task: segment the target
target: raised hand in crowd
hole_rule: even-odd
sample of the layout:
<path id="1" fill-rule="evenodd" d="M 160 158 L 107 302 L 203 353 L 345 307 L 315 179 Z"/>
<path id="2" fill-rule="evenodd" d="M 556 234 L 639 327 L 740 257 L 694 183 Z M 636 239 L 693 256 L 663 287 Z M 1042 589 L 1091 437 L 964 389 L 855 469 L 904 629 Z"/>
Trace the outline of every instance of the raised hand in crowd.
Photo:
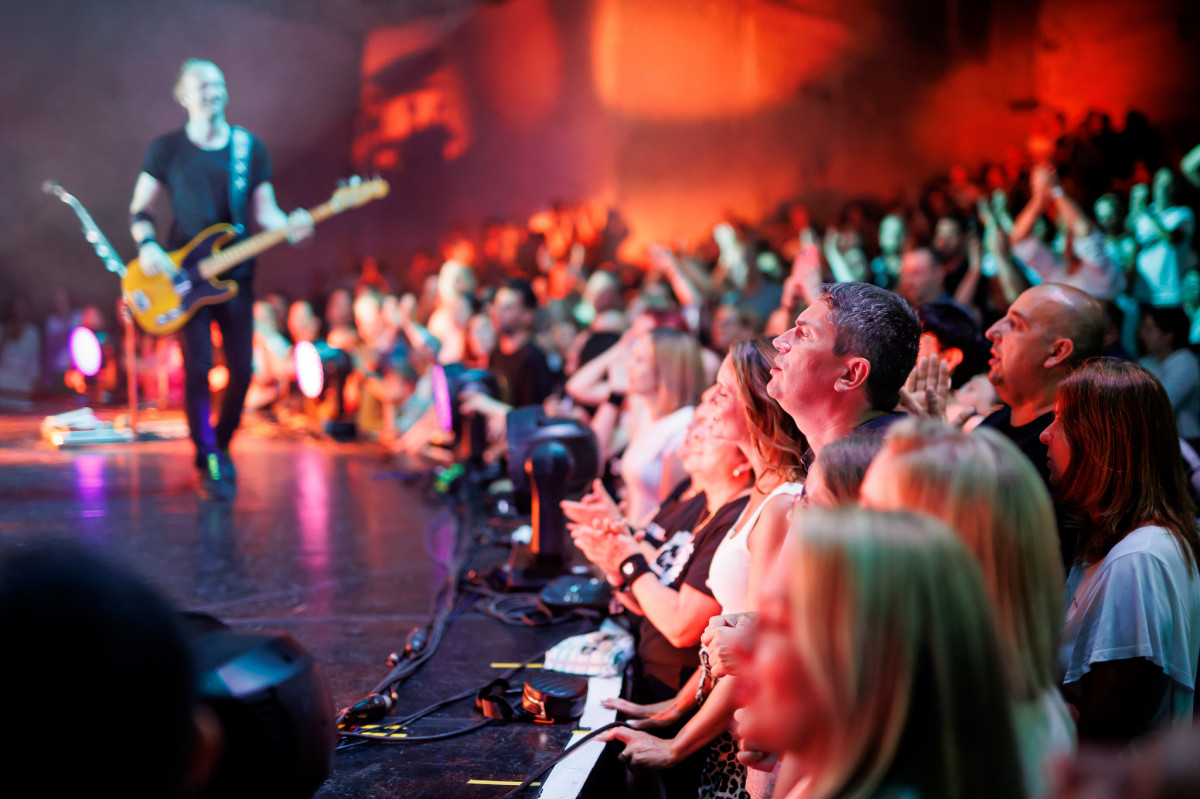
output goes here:
<path id="1" fill-rule="evenodd" d="M 919 358 L 906 383 L 900 392 L 900 407 L 911 415 L 926 418 L 944 419 L 949 398 L 951 381 L 950 372 L 945 362 L 935 355 L 924 355 Z"/>
<path id="2" fill-rule="evenodd" d="M 569 522 L 598 526 L 598 522 L 609 521 L 624 523 L 624 517 L 615 501 L 605 488 L 601 479 L 595 479 L 592 485 L 592 490 L 577 501 L 564 500 L 559 504 Z"/>

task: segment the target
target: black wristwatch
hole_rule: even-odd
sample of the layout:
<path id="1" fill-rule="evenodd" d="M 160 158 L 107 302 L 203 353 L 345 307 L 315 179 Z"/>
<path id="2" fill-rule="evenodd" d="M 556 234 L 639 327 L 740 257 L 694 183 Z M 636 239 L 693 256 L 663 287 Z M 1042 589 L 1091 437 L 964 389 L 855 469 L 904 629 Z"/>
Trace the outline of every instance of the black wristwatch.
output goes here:
<path id="1" fill-rule="evenodd" d="M 619 566 L 618 570 L 621 577 L 621 583 L 618 587 L 619 591 L 627 592 L 631 590 L 635 581 L 644 574 L 653 572 L 644 555 L 637 553 L 623 560 Z"/>

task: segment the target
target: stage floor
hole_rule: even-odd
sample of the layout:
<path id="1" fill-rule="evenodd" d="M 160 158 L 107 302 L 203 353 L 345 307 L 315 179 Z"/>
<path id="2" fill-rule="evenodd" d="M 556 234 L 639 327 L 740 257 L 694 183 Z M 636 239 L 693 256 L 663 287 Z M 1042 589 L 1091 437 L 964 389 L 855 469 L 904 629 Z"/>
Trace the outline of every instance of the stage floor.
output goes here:
<path id="1" fill-rule="evenodd" d="M 339 709 L 357 701 L 388 672 L 387 655 L 403 648 L 407 632 L 428 620 L 432 597 L 445 576 L 439 564 L 450 553 L 455 526 L 447 505 L 399 472 L 376 444 L 334 442 L 287 431 L 275 423 L 248 417 L 232 448 L 240 487 L 233 503 L 208 502 L 197 498 L 190 443 L 187 439 L 56 448 L 40 439 L 41 415 L 31 412 L 0 414 L 0 537 L 57 537 L 81 540 L 145 576 L 182 609 L 207 611 L 240 630 L 290 633 L 320 661 Z M 339 753 L 332 774 L 317 797 L 497 797 L 525 778 L 564 747 L 570 724 L 490 727 L 458 739 L 399 746 L 365 744 Z M 412 710 L 499 676 L 500 663 L 524 660 L 561 638 L 588 629 L 575 621 L 546 630 L 506 626 L 471 609 L 455 619 L 435 658 L 401 691 L 401 709 Z M 434 734 L 466 726 L 480 718 L 466 700 L 412 733 Z"/>

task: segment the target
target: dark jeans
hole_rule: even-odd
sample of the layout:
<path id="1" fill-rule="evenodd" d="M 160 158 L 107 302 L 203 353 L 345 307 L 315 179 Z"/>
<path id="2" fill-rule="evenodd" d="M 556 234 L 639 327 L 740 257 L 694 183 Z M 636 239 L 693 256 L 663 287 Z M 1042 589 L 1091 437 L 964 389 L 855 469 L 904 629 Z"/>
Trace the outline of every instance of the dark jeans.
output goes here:
<path id="1" fill-rule="evenodd" d="M 180 332 L 185 374 L 185 407 L 191 438 L 196 449 L 196 466 L 202 467 L 207 455 L 227 449 L 240 421 L 245 398 L 252 377 L 254 286 L 239 282 L 239 293 L 225 303 L 200 307 Z M 209 384 L 209 372 L 214 362 L 211 324 L 215 320 L 223 341 L 224 361 L 229 373 L 229 381 L 223 393 L 219 419 L 215 429 L 211 423 L 212 399 Z"/>

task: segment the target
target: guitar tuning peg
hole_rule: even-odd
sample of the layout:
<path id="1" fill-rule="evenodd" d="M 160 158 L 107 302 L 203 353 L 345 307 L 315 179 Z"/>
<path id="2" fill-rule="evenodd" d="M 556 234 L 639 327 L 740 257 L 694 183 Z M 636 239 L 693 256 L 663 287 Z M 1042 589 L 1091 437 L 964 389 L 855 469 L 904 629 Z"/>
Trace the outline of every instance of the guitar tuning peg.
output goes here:
<path id="1" fill-rule="evenodd" d="M 347 181 L 344 179 L 339 179 L 336 184 L 338 189 L 347 188 Z"/>
<path id="2" fill-rule="evenodd" d="M 356 186 L 361 185 L 362 181 L 361 177 L 357 175 L 353 175 L 348 182 L 352 186 Z"/>

